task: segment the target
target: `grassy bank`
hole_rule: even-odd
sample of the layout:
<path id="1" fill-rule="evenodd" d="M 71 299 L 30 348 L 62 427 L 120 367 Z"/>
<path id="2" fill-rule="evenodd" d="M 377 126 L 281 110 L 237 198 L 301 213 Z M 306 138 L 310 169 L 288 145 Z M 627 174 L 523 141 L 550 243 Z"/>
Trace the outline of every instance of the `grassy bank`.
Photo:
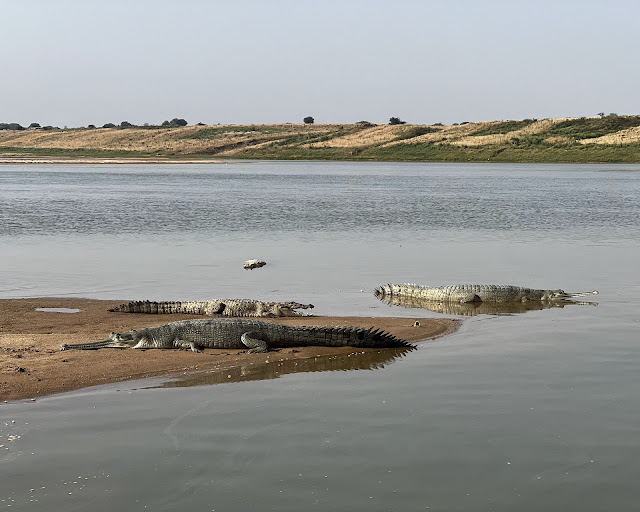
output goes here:
<path id="1" fill-rule="evenodd" d="M 120 127 L 96 129 L 0 131 L 0 157 L 145 158 L 154 157 L 184 159 L 214 158 L 227 159 L 344 160 L 484 162 L 640 162 L 640 116 L 619 116 L 611 114 L 603 117 L 481 122 L 447 126 L 437 125 L 376 125 L 371 123 L 310 125 L 298 124 L 195 126 L 175 127 Z"/>

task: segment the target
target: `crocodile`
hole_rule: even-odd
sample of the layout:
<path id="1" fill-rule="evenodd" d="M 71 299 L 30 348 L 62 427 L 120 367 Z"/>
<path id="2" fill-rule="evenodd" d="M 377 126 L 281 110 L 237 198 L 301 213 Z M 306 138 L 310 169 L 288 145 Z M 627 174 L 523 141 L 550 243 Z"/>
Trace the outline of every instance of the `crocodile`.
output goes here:
<path id="1" fill-rule="evenodd" d="M 430 287 L 408 283 L 403 284 L 386 284 L 375 289 L 374 294 L 379 298 L 393 296 L 408 297 L 437 302 L 469 303 L 474 302 L 489 302 L 502 303 L 536 301 L 549 302 L 564 301 L 588 295 L 597 295 L 598 291 L 574 293 L 568 293 L 560 289 L 553 290 L 547 289 L 535 289 L 510 285 L 474 285 L 470 284 L 436 287 Z"/>
<path id="2" fill-rule="evenodd" d="M 511 315 L 546 309 L 563 308 L 567 305 L 588 305 L 597 306 L 597 302 L 576 301 L 567 299 L 563 300 L 545 301 L 538 300 L 534 301 L 496 302 L 486 301 L 476 302 L 436 301 L 415 297 L 396 295 L 386 295 L 378 298 L 387 304 L 409 308 L 426 309 L 437 313 L 453 315 L 473 316 L 482 315 Z"/>
<path id="3" fill-rule="evenodd" d="M 194 352 L 201 352 L 203 348 L 222 349 L 249 348 L 251 353 L 266 352 L 271 348 L 306 346 L 345 346 L 378 348 L 395 347 L 415 348 L 412 344 L 385 331 L 371 328 L 367 329 L 351 327 L 299 327 L 245 319 L 206 319 L 184 320 L 122 333 L 112 332 L 108 340 L 77 344 L 62 344 L 60 350 L 68 350 L 72 349 L 87 350 L 106 348 L 167 348 L 190 349 Z"/>
<path id="4" fill-rule="evenodd" d="M 218 299 L 202 301 L 164 301 L 160 302 L 142 301 L 135 301 L 121 304 L 108 310 L 112 312 L 162 314 L 172 314 L 176 313 L 212 316 L 216 315 L 240 317 L 279 317 L 300 316 L 296 309 L 311 309 L 315 307 L 311 304 L 303 304 L 295 302 L 267 302 L 249 299 Z"/>

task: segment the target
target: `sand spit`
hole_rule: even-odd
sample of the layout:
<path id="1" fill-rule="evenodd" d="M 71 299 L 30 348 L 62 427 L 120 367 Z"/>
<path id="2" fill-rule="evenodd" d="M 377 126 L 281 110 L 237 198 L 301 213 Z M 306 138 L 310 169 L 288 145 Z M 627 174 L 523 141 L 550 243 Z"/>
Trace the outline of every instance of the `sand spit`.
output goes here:
<path id="1" fill-rule="evenodd" d="M 281 349 L 265 354 L 249 354 L 244 350 L 206 350 L 201 354 L 176 350 L 128 350 L 106 349 L 94 351 L 60 351 L 60 344 L 103 340 L 112 330 L 118 332 L 190 318 L 204 318 L 192 315 L 156 315 L 112 313 L 106 310 L 127 301 L 96 300 L 71 298 L 0 299 L 0 400 L 26 399 L 96 385 L 161 375 L 216 371 L 246 365 L 262 364 L 269 360 L 288 361 L 330 356 L 341 356 L 379 350 L 347 347 L 306 347 Z M 263 320 L 293 325 L 312 325 L 376 327 L 413 342 L 440 337 L 457 330 L 460 321 L 449 319 L 349 317 L 303 316 Z M 76 313 L 38 311 L 37 308 L 53 308 L 65 310 L 80 310 Z"/>

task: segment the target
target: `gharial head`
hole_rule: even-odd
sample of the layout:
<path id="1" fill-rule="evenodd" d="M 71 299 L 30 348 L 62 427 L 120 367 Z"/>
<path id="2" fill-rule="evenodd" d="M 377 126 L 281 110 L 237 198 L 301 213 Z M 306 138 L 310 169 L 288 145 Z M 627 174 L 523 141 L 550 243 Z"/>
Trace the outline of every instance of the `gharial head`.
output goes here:
<path id="1" fill-rule="evenodd" d="M 598 295 L 599 292 L 597 290 L 586 292 L 570 293 L 560 289 L 554 290 L 544 290 L 542 300 L 552 300 L 550 301 L 559 300 L 564 300 L 590 295 Z"/>
<path id="2" fill-rule="evenodd" d="M 121 347 L 126 348 L 136 344 L 139 338 L 137 335 L 138 331 L 136 330 L 131 330 L 131 331 L 120 333 L 115 332 L 111 332 L 109 339 L 112 343 L 112 347 Z"/>
<path id="3" fill-rule="evenodd" d="M 562 300 L 568 298 L 568 297 L 564 290 L 560 289 L 555 289 L 557 290 L 544 290 L 543 296 L 543 300 Z"/>
<path id="4" fill-rule="evenodd" d="M 103 348 L 130 348 L 137 344 L 136 335 L 136 331 L 130 331 L 125 333 L 120 333 L 112 332 L 108 339 L 102 341 L 76 344 L 64 344 L 59 348 L 62 350 L 95 350 Z"/>

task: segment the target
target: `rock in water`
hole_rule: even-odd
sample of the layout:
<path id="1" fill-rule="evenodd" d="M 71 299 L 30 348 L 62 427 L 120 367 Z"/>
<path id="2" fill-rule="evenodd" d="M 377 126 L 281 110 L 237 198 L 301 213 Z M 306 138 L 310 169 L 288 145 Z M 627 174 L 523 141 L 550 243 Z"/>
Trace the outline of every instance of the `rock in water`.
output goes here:
<path id="1" fill-rule="evenodd" d="M 252 259 L 245 261 L 243 265 L 245 269 L 247 269 L 251 270 L 255 268 L 259 268 L 266 265 L 266 262 L 263 261 L 258 259 Z"/>

